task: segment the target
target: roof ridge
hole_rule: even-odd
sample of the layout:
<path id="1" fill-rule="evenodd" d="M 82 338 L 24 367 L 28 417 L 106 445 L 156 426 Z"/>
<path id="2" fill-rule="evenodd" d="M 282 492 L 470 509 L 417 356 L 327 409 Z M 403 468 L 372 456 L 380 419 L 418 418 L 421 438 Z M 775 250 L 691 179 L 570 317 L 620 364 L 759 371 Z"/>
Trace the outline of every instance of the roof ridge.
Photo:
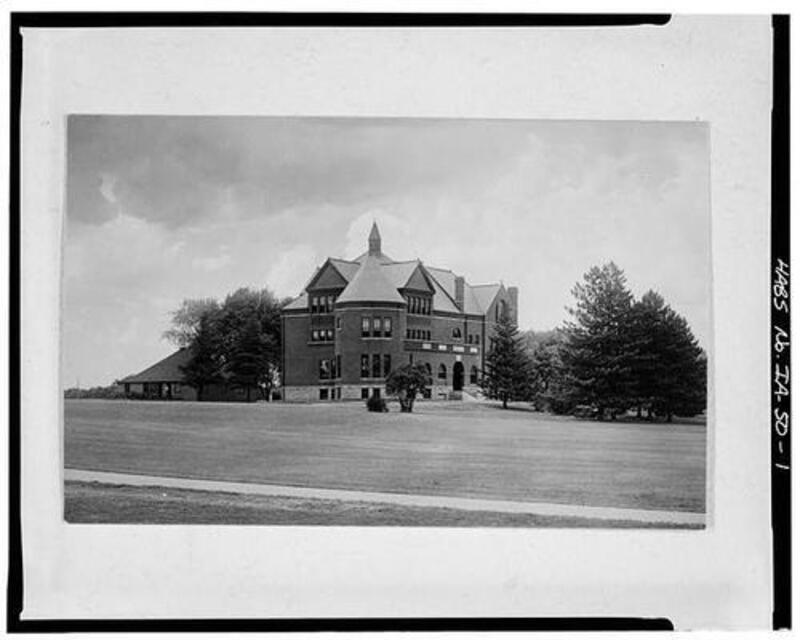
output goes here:
<path id="1" fill-rule="evenodd" d="M 475 288 L 479 288 L 495 286 L 501 286 L 502 282 L 495 282 L 497 283 L 476 284 L 469 284 L 470 287 Z"/>
<path id="2" fill-rule="evenodd" d="M 344 262 L 352 264 L 361 264 L 357 261 L 353 260 L 349 260 L 341 258 L 333 257 L 330 256 L 326 259 L 331 260 L 335 260 L 340 262 Z"/>
<path id="3" fill-rule="evenodd" d="M 434 270 L 447 272 L 451 273 L 455 275 L 455 272 L 451 269 L 447 268 L 435 267 L 426 265 L 426 268 L 430 269 L 434 269 Z"/>

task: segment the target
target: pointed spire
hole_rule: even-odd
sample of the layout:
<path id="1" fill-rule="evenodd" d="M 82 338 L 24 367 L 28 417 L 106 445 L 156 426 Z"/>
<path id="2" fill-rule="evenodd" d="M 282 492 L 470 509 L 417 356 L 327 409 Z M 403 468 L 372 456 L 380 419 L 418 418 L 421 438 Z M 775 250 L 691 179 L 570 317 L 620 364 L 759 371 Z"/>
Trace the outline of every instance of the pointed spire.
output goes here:
<path id="1" fill-rule="evenodd" d="M 381 237 L 377 225 L 375 221 L 373 221 L 372 229 L 369 235 L 368 244 L 368 254 L 371 255 L 377 256 L 382 253 L 381 248 Z"/>

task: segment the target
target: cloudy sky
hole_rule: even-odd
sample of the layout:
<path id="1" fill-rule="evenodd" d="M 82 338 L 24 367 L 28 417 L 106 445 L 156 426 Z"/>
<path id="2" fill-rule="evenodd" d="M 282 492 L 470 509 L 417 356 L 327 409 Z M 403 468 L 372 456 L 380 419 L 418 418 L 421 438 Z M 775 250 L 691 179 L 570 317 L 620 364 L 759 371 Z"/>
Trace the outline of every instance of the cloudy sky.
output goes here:
<path id="1" fill-rule="evenodd" d="M 269 287 L 281 296 L 296 294 L 327 256 L 353 258 L 364 250 L 371 221 L 379 222 L 385 252 L 395 259 L 420 258 L 431 266 L 448 267 L 475 283 L 498 281 L 520 286 L 520 328 L 549 329 L 565 320 L 572 285 L 592 266 L 612 259 L 623 268 L 636 295 L 654 287 L 688 320 L 702 345 L 709 347 L 709 191 L 707 127 L 700 123 L 664 123 L 400 119 L 72 116 L 68 128 L 67 225 L 64 264 L 64 386 L 104 384 L 152 364 L 174 348 L 160 336 L 169 324 L 170 313 L 184 298 L 221 297 L 240 286 Z"/>

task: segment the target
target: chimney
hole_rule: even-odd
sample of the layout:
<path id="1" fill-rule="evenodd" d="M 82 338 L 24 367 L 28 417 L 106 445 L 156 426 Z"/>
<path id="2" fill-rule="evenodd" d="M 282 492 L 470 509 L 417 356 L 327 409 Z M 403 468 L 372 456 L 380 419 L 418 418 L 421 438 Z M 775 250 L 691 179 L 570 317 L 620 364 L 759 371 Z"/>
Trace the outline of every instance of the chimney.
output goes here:
<path id="1" fill-rule="evenodd" d="M 516 326 L 518 322 L 518 287 L 508 287 L 508 291 L 511 302 L 510 317 Z"/>
<path id="2" fill-rule="evenodd" d="M 465 282 L 464 277 L 460 276 L 455 276 L 455 301 L 458 308 L 462 311 L 464 310 L 464 292 Z"/>

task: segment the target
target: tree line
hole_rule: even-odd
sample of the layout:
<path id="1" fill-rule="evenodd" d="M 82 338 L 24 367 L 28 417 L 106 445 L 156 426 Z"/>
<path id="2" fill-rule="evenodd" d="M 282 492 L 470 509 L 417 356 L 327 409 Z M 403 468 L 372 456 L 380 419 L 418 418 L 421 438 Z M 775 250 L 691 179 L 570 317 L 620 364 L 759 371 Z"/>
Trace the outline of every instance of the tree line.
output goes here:
<path id="1" fill-rule="evenodd" d="M 651 290 L 637 300 L 628 288 L 625 274 L 612 262 L 590 269 L 572 289 L 576 304 L 568 309 L 569 319 L 555 331 L 521 334 L 508 318 L 501 319 L 495 330 L 495 349 L 487 354 L 482 387 L 489 397 L 502 400 L 504 407 L 512 400 L 533 402 L 537 408 L 558 413 L 572 413 L 604 419 L 633 409 L 639 417 L 671 421 L 674 415 L 691 416 L 705 411 L 707 358 L 685 319 L 667 304 L 661 295 Z"/>
<path id="2" fill-rule="evenodd" d="M 254 395 L 269 400 L 273 390 L 278 384 L 281 361 L 281 333 L 280 310 L 287 300 L 279 300 L 269 289 L 255 290 L 241 287 L 220 302 L 215 299 L 187 299 L 172 315 L 172 325 L 163 336 L 178 346 L 192 349 L 191 358 L 182 369 L 186 383 L 196 389 L 198 400 L 202 400 L 204 392 L 212 385 L 220 385 L 243 389 L 247 400 L 252 400 Z"/>

